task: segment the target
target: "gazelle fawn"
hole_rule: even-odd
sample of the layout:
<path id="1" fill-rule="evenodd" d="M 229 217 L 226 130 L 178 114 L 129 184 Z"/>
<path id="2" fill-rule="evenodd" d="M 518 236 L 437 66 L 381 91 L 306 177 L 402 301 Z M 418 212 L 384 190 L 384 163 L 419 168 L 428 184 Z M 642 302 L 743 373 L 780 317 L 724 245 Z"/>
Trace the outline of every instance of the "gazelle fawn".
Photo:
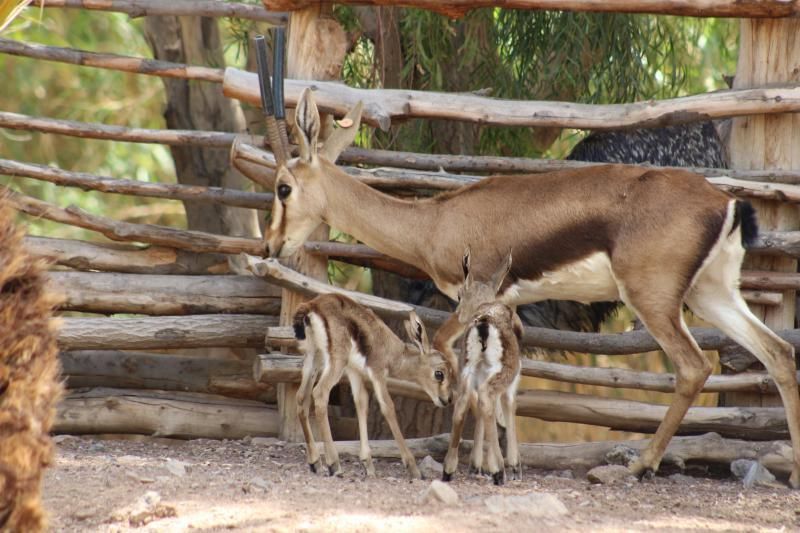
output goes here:
<path id="1" fill-rule="evenodd" d="M 793 347 L 771 331 L 749 310 L 739 290 L 740 270 L 746 246 L 757 237 L 756 216 L 750 205 L 713 187 L 702 175 L 686 171 L 612 165 L 603 165 L 531 175 L 496 176 L 428 199 L 406 200 L 383 194 L 352 177 L 334 164 L 339 153 L 356 136 L 360 106 L 354 109 L 351 128 L 340 128 L 319 147 L 320 118 L 311 90 L 305 90 L 298 103 L 296 115 L 299 156 L 277 170 L 271 223 L 266 236 L 270 256 L 291 256 L 322 221 L 381 252 L 424 270 L 444 293 L 454 299 L 464 281 L 458 264 L 467 245 L 473 249 L 475 274 L 485 279 L 501 261 L 505 252 L 514 249 L 515 263 L 501 288 L 498 300 L 512 306 L 549 299 L 589 302 L 621 301 L 634 311 L 671 360 L 676 372 L 676 393 L 652 440 L 630 470 L 640 476 L 657 471 L 666 447 L 713 368 L 683 322 L 683 304 L 755 355 L 774 379 L 784 404 L 793 450 L 793 468 L 789 484 L 800 489 L 800 405 Z M 451 356 L 437 337 L 433 345 Z"/>
<path id="2" fill-rule="evenodd" d="M 299 307 L 294 317 L 293 325 L 296 337 L 305 356 L 300 387 L 297 393 L 298 412 L 307 447 L 307 459 L 312 472 L 317 472 L 321 462 L 309 421 L 310 406 L 313 400 L 315 418 L 325 449 L 325 460 L 330 475 L 339 475 L 341 471 L 339 456 L 332 438 L 328 417 L 328 401 L 331 390 L 346 373 L 350 383 L 356 409 L 361 443 L 359 455 L 368 477 L 375 474 L 367 434 L 368 394 L 364 380 L 370 381 L 382 412 L 400 449 L 402 460 L 413 479 L 421 476 L 414 457 L 405 442 L 398 423 L 393 402 L 387 387 L 388 376 L 418 383 L 437 406 L 442 407 L 450 403 L 453 372 L 441 353 L 432 351 L 422 322 L 413 311 L 405 325 L 412 345 L 406 344 L 371 310 L 342 295 L 328 294 L 319 296 Z"/>
<path id="3" fill-rule="evenodd" d="M 499 403 L 505 420 L 507 443 L 505 462 L 511 469 L 513 479 L 521 479 L 521 468 L 516 430 L 516 397 L 521 370 L 519 343 L 523 324 L 510 306 L 495 301 L 500 287 L 511 266 L 511 253 L 487 282 L 474 280 L 470 267 L 470 253 L 467 249 L 462 263 L 465 280 L 459 293 L 459 303 L 456 313 L 461 323 L 467 324 L 464 340 L 464 363 L 461 368 L 457 398 L 454 409 L 450 443 L 444 466 L 443 481 L 450 481 L 458 465 L 458 450 L 467 409 L 471 407 L 475 420 L 475 430 L 471 460 L 471 470 L 482 471 L 484 466 L 496 485 L 504 484 L 505 470 L 497 430 L 496 409 Z M 484 440 L 487 456 L 484 462 Z"/>

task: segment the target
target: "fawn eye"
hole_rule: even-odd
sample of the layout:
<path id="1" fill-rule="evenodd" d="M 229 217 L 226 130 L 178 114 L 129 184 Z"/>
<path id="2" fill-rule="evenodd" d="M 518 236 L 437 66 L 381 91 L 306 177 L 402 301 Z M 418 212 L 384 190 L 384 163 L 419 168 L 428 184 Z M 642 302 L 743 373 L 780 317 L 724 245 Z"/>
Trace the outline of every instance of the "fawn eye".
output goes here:
<path id="1" fill-rule="evenodd" d="M 277 188 L 278 197 L 280 201 L 285 201 L 290 194 L 292 189 L 289 185 L 285 184 L 280 184 Z"/>
<path id="2" fill-rule="evenodd" d="M 440 370 L 436 370 L 434 373 L 434 375 L 435 379 L 439 382 L 443 382 L 444 378 L 444 373 Z"/>

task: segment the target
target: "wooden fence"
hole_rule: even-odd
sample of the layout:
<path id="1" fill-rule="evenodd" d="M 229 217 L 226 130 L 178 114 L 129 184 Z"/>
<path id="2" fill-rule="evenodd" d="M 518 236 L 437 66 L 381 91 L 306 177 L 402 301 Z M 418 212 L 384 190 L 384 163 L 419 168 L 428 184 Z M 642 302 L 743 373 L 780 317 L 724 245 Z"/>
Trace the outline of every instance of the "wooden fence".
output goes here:
<path id="1" fill-rule="evenodd" d="M 282 287 L 308 294 L 342 290 L 301 275 L 276 262 L 253 259 L 262 252 L 261 240 L 125 222 L 89 214 L 75 207 L 63 208 L 2 187 L 0 193 L 12 207 L 29 215 L 87 229 L 124 244 L 32 237 L 26 238 L 30 251 L 53 262 L 50 285 L 65 296 L 61 310 L 103 314 L 129 313 L 138 317 L 63 318 L 60 339 L 64 372 L 70 392 L 59 413 L 57 431 L 77 433 L 139 433 L 185 437 L 234 437 L 279 434 L 282 421 L 276 406 L 276 385 L 299 380 L 299 362 L 290 328 L 278 326 Z M 618 105 L 581 105 L 553 102 L 513 102 L 474 95 L 355 89 L 334 83 L 287 79 L 286 99 L 291 107 L 303 88 L 313 85 L 322 111 L 342 115 L 357 101 L 364 101 L 366 123 L 385 129 L 396 119 L 443 118 L 493 125 L 556 126 L 594 129 L 664 125 L 702 119 L 800 111 L 800 83 L 732 90 L 663 101 Z M 268 209 L 276 161 L 261 137 L 226 132 L 155 130 L 86 123 L 0 111 L 0 127 L 95 139 L 111 139 L 131 142 L 231 148 L 231 163 L 266 192 L 147 183 L 115 177 L 65 171 L 32 163 L 0 159 L 0 174 L 50 182 L 59 186 L 167 200 L 191 200 L 254 209 Z M 340 159 L 348 173 L 370 185 L 394 193 L 425 195 L 475 182 L 488 172 L 542 172 L 586 163 L 495 157 L 441 156 L 349 148 Z M 255 74 L 18 42 L 0 38 L 0 53 L 98 68 L 221 84 L 226 95 L 259 105 L 258 86 Z M 519 414 L 550 420 L 568 421 L 651 433 L 664 415 L 665 406 L 565 393 L 525 391 L 520 394 Z M 691 408 L 680 433 L 713 431 L 725 437 L 753 439 L 785 438 L 788 432 L 782 408 L 730 408 Z M 249 5 L 212 1 L 117 1 L 109 3 L 39 0 L 45 7 L 75 7 L 121 11 L 134 16 L 169 13 L 243 17 L 283 24 L 289 17 Z M 523 339 L 525 346 L 624 356 L 657 349 L 655 341 L 643 330 L 617 334 L 576 333 L 527 327 Z M 667 392 L 673 390 L 675 376 L 617 369 L 587 368 L 537 361 L 525 361 L 523 375 L 567 382 Z M 742 197 L 800 204 L 800 170 L 747 170 L 695 169 L 716 186 Z M 420 271 L 361 245 L 309 241 L 304 248 L 308 253 L 422 278 Z M 745 270 L 742 285 L 751 304 L 782 306 L 786 291 L 800 288 L 800 273 Z M 362 294 L 348 293 L 386 317 L 405 317 L 412 308 L 433 328 L 447 318 L 444 312 Z M 774 384 L 766 374 L 711 376 L 704 390 L 711 392 L 774 392 Z M 800 258 L 800 231 L 764 231 L 750 254 Z M 265 336 L 272 351 L 251 360 L 227 360 L 155 352 L 168 349 L 211 348 L 265 348 Z M 694 329 L 700 347 L 734 355 L 742 351 L 715 329 Z M 785 2 L 746 3 L 748 16 L 786 16 Z M 675 13 L 705 15 L 740 9 L 738 2 L 710 2 L 708 12 L 682 7 Z M 635 2 L 636 11 L 665 12 L 679 1 Z M 416 385 L 393 381 L 391 392 L 424 399 Z M 520 2 L 520 7 L 564 7 L 571 2 Z M 800 349 L 800 330 L 779 331 L 780 335 Z M 581 3 L 591 10 L 601 9 L 589 1 Z M 244 275 L 243 264 L 257 275 Z"/>

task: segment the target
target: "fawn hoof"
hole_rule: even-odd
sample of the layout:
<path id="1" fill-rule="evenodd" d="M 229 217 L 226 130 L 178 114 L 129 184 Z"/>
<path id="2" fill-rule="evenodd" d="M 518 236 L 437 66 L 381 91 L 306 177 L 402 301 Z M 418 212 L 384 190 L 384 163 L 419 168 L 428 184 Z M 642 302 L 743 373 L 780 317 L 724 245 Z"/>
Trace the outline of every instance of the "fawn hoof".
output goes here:
<path id="1" fill-rule="evenodd" d="M 512 465 L 510 468 L 510 479 L 513 480 L 521 481 L 522 479 L 522 469 L 521 465 Z"/>
<path id="2" fill-rule="evenodd" d="M 308 463 L 309 468 L 312 474 L 316 474 L 319 472 L 321 465 L 321 461 L 318 459 L 317 461 L 312 463 Z"/>
<path id="3" fill-rule="evenodd" d="M 500 486 L 504 484 L 505 480 L 505 478 L 503 470 L 499 470 L 501 471 L 495 472 L 492 476 L 493 484 L 497 486 Z"/>
<path id="4" fill-rule="evenodd" d="M 376 476 L 375 472 L 374 465 L 371 459 L 369 460 L 362 460 L 362 464 L 364 468 L 364 473 L 365 477 L 369 478 L 373 478 Z"/>
<path id="5" fill-rule="evenodd" d="M 471 465 L 470 465 L 469 467 L 468 474 L 470 476 L 475 476 L 479 477 L 484 475 L 482 468 Z"/>
<path id="6" fill-rule="evenodd" d="M 794 470 L 790 476 L 789 481 L 789 486 L 793 489 L 798 490 L 796 489 L 800 489 L 800 471 L 796 470 Z"/>
<path id="7" fill-rule="evenodd" d="M 444 482 L 448 482 L 452 481 L 452 473 L 447 473 L 449 472 L 444 471 L 441 479 Z"/>
<path id="8" fill-rule="evenodd" d="M 418 480 L 425 479 L 423 475 L 421 473 L 418 468 L 414 467 L 415 468 L 409 468 L 408 472 L 411 480 Z"/>
<path id="9" fill-rule="evenodd" d="M 651 468 L 645 468 L 639 472 L 636 476 L 640 482 L 648 482 L 653 480 L 656 476 L 655 470 Z"/>
<path id="10" fill-rule="evenodd" d="M 327 466 L 329 467 L 328 468 L 328 473 L 330 477 L 340 477 L 344 474 L 342 470 L 339 462 Z"/>

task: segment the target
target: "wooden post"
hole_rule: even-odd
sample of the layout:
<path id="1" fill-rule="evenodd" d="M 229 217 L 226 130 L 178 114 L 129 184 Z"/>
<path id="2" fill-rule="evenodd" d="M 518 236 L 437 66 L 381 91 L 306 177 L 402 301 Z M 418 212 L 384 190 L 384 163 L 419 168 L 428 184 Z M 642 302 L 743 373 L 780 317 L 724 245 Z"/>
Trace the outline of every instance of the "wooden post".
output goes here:
<path id="1" fill-rule="evenodd" d="M 763 86 L 772 83 L 800 80 L 800 21 L 793 19 L 773 20 L 743 19 L 741 23 L 739 60 L 733 88 Z M 800 114 L 773 114 L 734 118 L 729 148 L 732 167 L 738 169 L 787 169 L 800 167 Z M 761 230 L 797 229 L 800 224 L 797 207 L 770 201 L 753 201 L 756 208 Z M 785 290 L 783 294 L 782 304 L 778 306 L 752 306 L 754 312 L 773 330 L 794 328 L 796 306 L 794 290 Z M 750 257 L 745 264 L 748 269 L 797 272 L 797 260 L 779 256 Z M 769 396 L 756 393 L 725 394 L 722 403 L 726 405 L 780 405 L 780 398 L 774 394 Z"/>
<path id="2" fill-rule="evenodd" d="M 331 8 L 311 7 L 291 14 L 288 28 L 287 51 L 287 77 L 297 79 L 330 80 L 339 78 L 347 46 L 346 34 L 333 19 L 322 17 L 330 14 Z M 277 393 L 280 422 L 280 438 L 289 441 L 299 441 L 303 438 L 297 415 L 296 401 L 297 383 L 278 384 Z M 309 276 L 327 282 L 327 256 L 311 255 L 300 249 L 289 262 L 289 266 Z M 290 325 L 292 317 L 297 306 L 308 298 L 298 293 L 283 289 L 280 319 L 280 325 Z M 310 240 L 327 241 L 329 237 L 329 227 L 323 224 L 309 238 Z M 332 118 L 323 116 L 323 129 L 320 136 L 323 140 L 331 130 Z"/>

